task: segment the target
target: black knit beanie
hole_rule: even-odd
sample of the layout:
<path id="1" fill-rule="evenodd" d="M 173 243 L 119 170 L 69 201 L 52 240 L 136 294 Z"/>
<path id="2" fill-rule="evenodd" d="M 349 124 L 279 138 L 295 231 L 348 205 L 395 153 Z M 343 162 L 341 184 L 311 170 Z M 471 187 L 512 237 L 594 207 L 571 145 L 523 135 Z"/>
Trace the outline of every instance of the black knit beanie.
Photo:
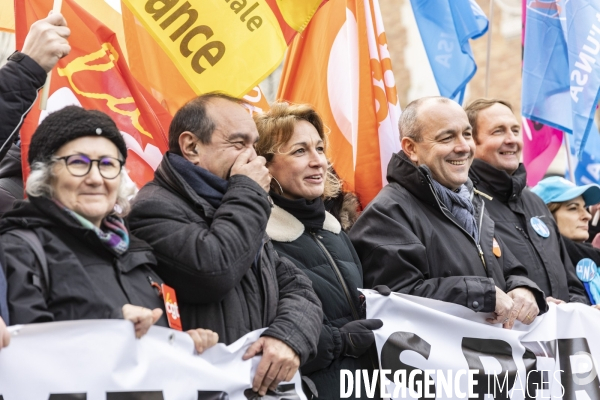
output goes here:
<path id="1" fill-rule="evenodd" d="M 39 161 L 48 161 L 60 147 L 69 142 L 78 138 L 88 136 L 99 136 L 107 139 L 114 143 L 123 157 L 127 158 L 127 148 L 124 140 L 114 121 L 105 113 L 95 110 L 86 110 L 77 106 L 68 106 L 48 115 L 37 128 L 31 139 L 28 156 L 29 165 Z"/>

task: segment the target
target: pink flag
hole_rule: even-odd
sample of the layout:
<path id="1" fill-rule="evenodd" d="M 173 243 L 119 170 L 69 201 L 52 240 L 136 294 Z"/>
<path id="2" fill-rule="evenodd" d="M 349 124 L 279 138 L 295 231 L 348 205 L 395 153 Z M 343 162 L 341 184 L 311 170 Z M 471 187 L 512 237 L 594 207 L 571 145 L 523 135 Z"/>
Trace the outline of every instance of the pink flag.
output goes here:
<path id="1" fill-rule="evenodd" d="M 528 186 L 535 186 L 544 176 L 559 150 L 563 140 L 563 132 L 540 123 L 532 121 L 523 117 L 522 122 L 523 139 L 524 143 L 523 152 L 523 162 L 527 171 L 527 182 Z M 526 14 L 526 4 L 527 0 L 522 0 L 522 45 L 524 45 L 524 41 Z"/>
<path id="2" fill-rule="evenodd" d="M 562 144 L 563 138 L 563 132 L 540 123 L 532 121 L 523 117 L 523 139 L 524 143 L 523 152 L 523 162 L 527 171 L 527 183 L 530 187 L 536 185 L 544 176 L 549 166 L 554 159 Z"/>

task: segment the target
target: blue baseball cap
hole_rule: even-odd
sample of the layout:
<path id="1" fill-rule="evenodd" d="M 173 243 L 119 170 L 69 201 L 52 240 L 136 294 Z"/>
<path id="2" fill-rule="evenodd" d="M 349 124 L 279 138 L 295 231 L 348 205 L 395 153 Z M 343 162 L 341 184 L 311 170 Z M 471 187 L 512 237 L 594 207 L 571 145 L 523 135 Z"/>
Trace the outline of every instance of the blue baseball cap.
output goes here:
<path id="1" fill-rule="evenodd" d="M 577 186 L 573 183 L 561 177 L 554 176 L 542 180 L 530 190 L 539 196 L 546 204 L 554 202 L 563 202 L 574 199 L 582 195 L 586 206 L 592 205 L 600 203 L 600 186 L 596 184 Z"/>

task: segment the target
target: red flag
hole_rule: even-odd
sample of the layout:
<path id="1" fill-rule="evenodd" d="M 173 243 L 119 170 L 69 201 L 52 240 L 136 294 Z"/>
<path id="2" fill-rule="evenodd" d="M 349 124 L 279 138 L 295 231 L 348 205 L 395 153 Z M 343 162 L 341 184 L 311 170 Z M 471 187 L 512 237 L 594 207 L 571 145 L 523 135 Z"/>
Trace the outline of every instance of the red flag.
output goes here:
<path id="1" fill-rule="evenodd" d="M 133 181 L 140 187 L 153 178 L 155 169 L 162 159 L 162 155 L 168 148 L 167 132 L 171 117 L 161 105 L 141 87 L 132 76 L 117 40 L 115 33 L 87 12 L 73 0 L 63 0 L 62 12 L 71 31 L 69 41 L 72 49 L 70 54 L 61 60 L 53 70 L 47 111 L 40 111 L 38 105 L 34 106 L 22 126 L 21 133 L 24 179 L 28 174 L 27 155 L 31 136 L 48 112 L 55 111 L 67 105 L 78 105 L 87 109 L 96 109 L 104 112 L 113 118 L 124 137 L 129 151 L 126 168 Z M 15 2 L 16 30 L 17 47 L 21 48 L 30 26 L 33 22 L 46 16 L 52 7 L 52 0 L 25 0 Z"/>

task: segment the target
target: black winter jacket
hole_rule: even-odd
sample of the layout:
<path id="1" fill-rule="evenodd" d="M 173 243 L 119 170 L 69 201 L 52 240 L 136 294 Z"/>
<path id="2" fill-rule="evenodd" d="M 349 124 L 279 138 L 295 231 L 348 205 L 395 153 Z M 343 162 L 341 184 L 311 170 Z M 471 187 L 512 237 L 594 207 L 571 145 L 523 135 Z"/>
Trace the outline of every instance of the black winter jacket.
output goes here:
<path id="1" fill-rule="evenodd" d="M 480 243 L 475 243 L 474 239 L 460 226 L 454 216 L 438 201 L 427 169 L 415 167 L 402 151 L 393 155 L 388 166 L 388 184 L 366 208 L 350 231 L 350 237 L 361 260 L 365 277 L 365 288 L 382 284 L 390 287 L 393 291 L 455 303 L 479 312 L 494 312 L 496 303 L 495 286 L 507 292 L 518 287 L 526 287 L 533 292 L 541 313 L 547 310 L 544 293 L 527 277 L 527 272 L 497 236 L 496 238 L 501 250 L 500 258 L 493 254 L 494 224 L 484 211 L 484 204 L 479 195 L 475 194 L 472 200 L 479 227 Z"/>
<path id="2" fill-rule="evenodd" d="M 24 199 L 24 189 L 22 173 L 21 156 L 21 149 L 16 144 L 12 144 L 6 155 L 0 162 L 0 217 L 5 213 L 12 210 L 15 201 Z"/>
<path id="3" fill-rule="evenodd" d="M 600 265 L 600 249 L 595 248 L 591 244 L 582 242 L 575 242 L 565 237 L 563 237 L 567 251 L 575 267 L 581 259 L 587 258 L 591 259 L 598 265 Z"/>
<path id="4" fill-rule="evenodd" d="M 274 337 L 288 344 L 300 356 L 301 364 L 315 356 L 322 318 L 321 304 L 311 287 L 311 281 L 288 260 L 279 257 L 264 231 L 272 208 L 267 193 L 256 183 L 246 176 L 235 175 L 230 178 L 228 188 L 219 207 L 215 209 L 192 189 L 173 168 L 166 154 L 155 173 L 155 178 L 141 189 L 134 200 L 129 218 L 131 231 L 153 246 L 158 262 L 156 271 L 166 283 L 176 290 L 184 330 L 202 327 L 218 332 L 220 342 L 230 344 L 253 330 L 269 327 L 262 335 Z"/>
<path id="5" fill-rule="evenodd" d="M 585 258 L 589 258 L 597 264 L 595 265 L 600 265 L 600 249 L 593 247 L 590 243 L 584 242 L 575 242 L 563 236 L 566 248 L 570 258 L 575 266 L 576 266 L 578 262 Z M 589 302 L 589 296 L 588 299 Z"/>
<path id="6" fill-rule="evenodd" d="M 470 169 L 469 174 L 475 187 L 493 197 L 492 201 L 484 198 L 487 212 L 495 223 L 496 231 L 498 235 L 528 272 L 528 276 L 546 295 L 565 301 L 588 303 L 586 292 L 576 275 L 574 266 L 569 257 L 555 221 L 544 202 L 526 187 L 526 171 L 522 163 L 513 175 L 497 169 L 484 161 L 475 159 Z M 545 238 L 536 233 L 530 222 L 532 217 L 537 217 L 547 225 L 550 231 L 550 236 Z"/>
<path id="7" fill-rule="evenodd" d="M 16 139 L 18 130 L 27 114 L 33 105 L 37 97 L 38 90 L 44 85 L 47 75 L 43 68 L 27 55 L 25 55 L 19 62 L 10 60 L 0 69 L 0 160 L 4 156 Z"/>
<path id="8" fill-rule="evenodd" d="M 312 229 L 306 230 L 304 225 L 290 213 L 276 205 L 269 219 L 266 232 L 273 241 L 273 245 L 278 254 L 290 260 L 311 279 L 313 287 L 323 306 L 323 321 L 319 339 L 317 357 L 302 367 L 302 374 L 310 377 L 317 387 L 319 398 L 334 399 L 339 397 L 341 369 L 351 370 L 364 369 L 373 370 L 373 365 L 367 352 L 360 359 L 340 356 L 342 340 L 338 329 L 347 323 L 360 318 L 360 305 L 358 288 L 362 288 L 363 280 L 361 263 L 348 237 L 341 229 L 341 225 L 331 214 L 327 213 L 322 229 Z M 363 398 L 367 398 L 363 387 L 361 391 Z"/>
<path id="9" fill-rule="evenodd" d="M 149 308 L 164 308 L 161 299 L 151 284 L 150 280 L 162 283 L 151 268 L 156 262 L 149 245 L 131 235 L 129 250 L 121 256 L 116 256 L 105 247 L 94 232 L 83 227 L 50 199 L 32 197 L 27 201 L 17 202 L 15 209 L 5 214 L 0 223 L 0 238 L 5 252 L 8 284 L 8 294 L 11 323 L 15 324 L 88 319 L 122 319 L 122 306 L 128 303 Z M 48 267 L 49 283 L 45 283 L 42 271 L 32 247 L 22 239 L 7 232 L 16 229 L 31 229 L 39 239 L 45 253 Z M 168 326 L 164 313 L 157 325 Z"/>

